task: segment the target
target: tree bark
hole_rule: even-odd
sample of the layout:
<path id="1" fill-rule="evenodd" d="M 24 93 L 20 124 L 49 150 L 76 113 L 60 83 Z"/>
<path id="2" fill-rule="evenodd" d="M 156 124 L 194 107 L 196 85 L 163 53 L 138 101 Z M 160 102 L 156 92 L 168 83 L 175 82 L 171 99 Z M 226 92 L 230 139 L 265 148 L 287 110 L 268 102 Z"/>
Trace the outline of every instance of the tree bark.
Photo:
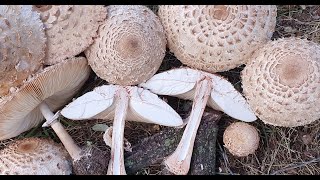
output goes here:
<path id="1" fill-rule="evenodd" d="M 164 158 L 174 152 L 179 143 L 185 128 L 171 128 L 167 127 L 160 132 L 150 137 L 144 139 L 139 143 L 132 147 L 132 152 L 125 152 L 125 167 L 128 174 L 133 174 L 138 171 L 153 164 L 160 163 L 162 162 Z M 193 175 L 200 175 L 215 174 L 216 141 L 218 128 L 217 125 L 218 120 L 222 117 L 222 113 L 211 109 L 206 109 L 204 113 L 197 133 L 194 147 L 192 156 L 190 169 L 188 174 Z M 163 167 L 162 174 L 171 174 Z"/>

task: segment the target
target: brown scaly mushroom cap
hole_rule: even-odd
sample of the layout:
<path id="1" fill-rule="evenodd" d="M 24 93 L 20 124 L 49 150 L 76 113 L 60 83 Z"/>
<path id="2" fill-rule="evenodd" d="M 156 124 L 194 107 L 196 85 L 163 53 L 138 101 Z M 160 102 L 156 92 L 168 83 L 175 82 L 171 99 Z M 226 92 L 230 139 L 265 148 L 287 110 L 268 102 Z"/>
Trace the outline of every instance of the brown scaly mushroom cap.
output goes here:
<path id="1" fill-rule="evenodd" d="M 235 122 L 228 126 L 225 131 L 223 135 L 223 139 L 224 145 L 229 151 L 232 154 L 239 157 L 248 156 L 249 154 L 253 154 L 257 149 L 259 145 L 259 140 L 260 140 L 258 132 L 256 128 L 255 127 L 244 122 Z"/>
<path id="2" fill-rule="evenodd" d="M 227 6 L 221 5 L 198 6 L 192 5 L 164 5 L 159 7 L 159 16 L 166 32 L 168 43 L 168 47 L 181 62 L 191 67 L 203 70 L 211 73 L 229 70 L 245 63 L 255 50 L 261 45 L 269 41 L 274 31 L 276 23 L 276 6 L 270 5 L 266 6 L 248 5 Z"/>
<path id="3" fill-rule="evenodd" d="M 90 68 L 87 63 L 87 60 L 83 57 L 78 57 L 76 58 L 71 58 L 52 66 L 47 67 L 41 72 L 28 79 L 22 87 L 16 91 L 0 99 L 0 140 L 2 140 L 17 136 L 21 133 L 30 129 L 36 126 L 44 119 L 39 107 L 40 104 L 44 102 L 49 106 L 52 111 L 55 111 L 69 101 L 78 91 L 90 75 Z"/>
<path id="4" fill-rule="evenodd" d="M 33 9 L 41 14 L 41 18 L 45 26 L 46 30 L 46 34 L 48 38 L 48 46 L 45 64 L 50 65 L 55 64 L 67 58 L 70 58 L 75 56 L 82 52 L 89 46 L 93 43 L 94 39 L 97 35 L 97 31 L 99 26 L 103 21 L 106 17 L 106 8 L 101 5 L 34 5 Z"/>
<path id="5" fill-rule="evenodd" d="M 302 126 L 311 123 L 320 118 L 320 88 L 319 84 L 320 80 L 320 46 L 313 42 L 296 38 L 285 38 L 267 43 L 263 48 L 256 52 L 242 72 L 243 92 L 256 115 L 264 122 L 271 125 L 289 127 Z"/>
<path id="6" fill-rule="evenodd" d="M 128 5 L 124 6 L 116 5 L 118 6 L 107 6 L 107 12 L 108 16 L 103 25 L 100 26 L 98 32 L 99 36 L 95 41 L 85 52 L 89 63 L 92 68 L 99 77 L 113 84 L 124 85 L 135 85 L 145 81 L 154 75 L 160 66 L 165 55 L 166 47 L 166 40 L 164 31 L 159 19 L 151 10 L 144 6 L 135 5 L 131 6 Z"/>
<path id="7" fill-rule="evenodd" d="M 1 5 L 0 8 L 0 97 L 8 94 L 11 87 L 16 87 L 22 84 L 23 80 L 27 79 L 29 75 L 33 74 L 41 68 L 43 63 L 43 59 L 45 56 L 46 40 L 43 23 L 40 19 L 39 13 L 32 11 L 32 6 L 26 5 Z"/>
<path id="8" fill-rule="evenodd" d="M 70 162 L 70 158 L 68 154 L 64 148 L 60 145 L 51 140 L 47 139 L 35 138 L 27 138 L 15 141 L 0 151 L 0 174 L 3 175 L 70 175 L 72 172 L 72 167 Z"/>

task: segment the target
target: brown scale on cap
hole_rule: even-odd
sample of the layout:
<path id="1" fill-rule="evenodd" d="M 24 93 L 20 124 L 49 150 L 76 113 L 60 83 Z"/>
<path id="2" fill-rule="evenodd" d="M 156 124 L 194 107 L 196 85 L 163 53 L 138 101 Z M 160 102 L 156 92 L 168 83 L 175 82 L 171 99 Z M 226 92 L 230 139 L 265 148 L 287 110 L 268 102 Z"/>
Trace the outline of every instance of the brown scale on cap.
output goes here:
<path id="1" fill-rule="evenodd" d="M 250 105 L 260 119 L 265 123 L 277 126 L 292 127 L 306 125 L 320 119 L 320 85 L 320 46 L 310 41 L 296 38 L 283 38 L 266 44 L 265 46 L 255 53 L 241 74 L 243 86 L 243 91 Z"/>
<path id="2" fill-rule="evenodd" d="M 8 94 L 11 87 L 19 87 L 26 78 L 37 71 L 42 67 L 43 59 L 45 56 L 46 40 L 43 23 L 40 19 L 39 13 L 32 11 L 32 6 L 26 5 L 22 6 L 18 5 L 1 5 L 0 8 L 0 97 Z"/>
<path id="3" fill-rule="evenodd" d="M 253 126 L 243 122 L 235 122 L 228 126 L 225 131 L 223 135 L 223 139 L 224 145 L 229 151 L 232 154 L 239 157 L 248 156 L 249 154 L 253 154 L 257 149 L 259 145 L 260 137 L 259 139 L 259 134 L 256 128 Z"/>
<path id="4" fill-rule="evenodd" d="M 254 51 L 258 49 L 260 45 L 264 44 L 269 41 L 275 29 L 277 12 L 276 6 L 239 5 L 235 6 L 213 5 L 204 5 L 200 6 L 190 5 L 164 5 L 159 8 L 158 13 L 165 30 L 168 42 L 168 47 L 181 62 L 191 67 L 213 73 L 214 72 L 226 71 L 246 63 L 247 59 L 251 56 Z"/>
<path id="5" fill-rule="evenodd" d="M 15 141 L 0 151 L 0 174 L 5 175 L 68 175 L 72 173 L 72 168 L 69 155 L 65 149 L 60 145 L 48 139 L 34 138 L 26 138 L 24 139 Z"/>
<path id="6" fill-rule="evenodd" d="M 50 65 L 55 64 L 64 59 L 74 57 L 82 52 L 93 43 L 94 39 L 98 34 L 97 33 L 98 28 L 106 17 L 107 16 L 106 7 L 99 5 L 34 5 L 33 9 L 41 14 L 41 18 L 44 24 L 46 29 L 46 33 L 48 40 L 47 46 L 48 46 L 45 64 Z"/>
<path id="7" fill-rule="evenodd" d="M 108 16 L 104 23 L 99 27 L 98 36 L 95 41 L 85 52 L 89 63 L 92 68 L 99 77 L 113 84 L 124 85 L 135 85 L 143 82 L 152 77 L 156 72 L 160 66 L 165 55 L 166 47 L 166 40 L 164 31 L 159 19 L 151 10 L 144 6 L 120 6 L 107 6 Z"/>

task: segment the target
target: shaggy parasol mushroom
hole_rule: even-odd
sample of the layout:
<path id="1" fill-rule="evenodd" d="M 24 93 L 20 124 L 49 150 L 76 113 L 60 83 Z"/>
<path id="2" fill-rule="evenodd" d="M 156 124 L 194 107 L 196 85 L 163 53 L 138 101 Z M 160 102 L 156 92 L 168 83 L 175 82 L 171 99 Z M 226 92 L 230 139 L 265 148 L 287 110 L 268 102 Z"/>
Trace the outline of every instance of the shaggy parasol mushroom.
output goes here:
<path id="1" fill-rule="evenodd" d="M 257 129 L 253 126 L 243 122 L 235 122 L 228 126 L 224 132 L 223 137 L 224 146 L 228 149 L 230 153 L 234 155 L 239 157 L 248 156 L 249 154 L 253 154 L 257 149 L 259 145 L 260 138 Z"/>
<path id="2" fill-rule="evenodd" d="M 7 96 L 0 100 L 0 140 L 7 139 L 16 136 L 25 131 L 37 125 L 45 118 L 46 122 L 44 126 L 50 125 L 58 136 L 73 160 L 75 174 L 98 174 L 106 170 L 106 166 L 103 166 L 106 160 L 104 153 L 95 148 L 91 147 L 82 148 L 78 147 L 59 121 L 57 121 L 58 115 L 60 113 L 53 114 L 52 111 L 55 111 L 69 101 L 77 93 L 88 78 L 91 71 L 88 65 L 86 58 L 82 57 L 74 57 L 76 58 L 67 59 L 57 64 L 48 67 L 30 79 L 19 89 L 15 92 Z M 101 167 L 96 167 L 97 165 Z"/>
<path id="3" fill-rule="evenodd" d="M 143 6 L 107 6 L 108 16 L 105 23 L 99 27 L 99 36 L 86 52 L 89 63 L 98 76 L 105 80 L 118 85 L 105 85 L 96 88 L 92 91 L 80 97 L 71 103 L 62 110 L 61 114 L 67 118 L 75 120 L 90 119 L 113 119 L 112 139 L 111 150 L 111 158 L 108 169 L 108 174 L 122 175 L 126 173 L 124 165 L 123 146 L 125 120 L 128 120 L 159 124 L 169 126 L 178 126 L 182 125 L 182 119 L 171 107 L 154 94 L 147 90 L 133 86 L 128 86 L 144 82 L 156 72 L 160 65 L 164 57 L 166 43 L 164 31 L 159 20 L 151 10 Z M 110 144 L 108 139 L 105 139 L 106 145 Z M 108 137 L 107 133 L 104 137 Z"/>
<path id="4" fill-rule="evenodd" d="M 157 74 L 150 79 L 146 83 L 142 83 L 139 85 L 156 93 L 162 95 L 170 95 L 185 99 L 194 100 L 192 110 L 186 127 L 181 140 L 176 150 L 169 156 L 165 159 L 164 163 L 169 171 L 175 174 L 188 174 L 195 138 L 205 107 L 207 104 L 214 109 L 225 112 L 228 115 L 236 119 L 248 122 L 256 120 L 256 118 L 246 101 L 239 92 L 235 90 L 231 83 L 219 76 L 205 72 L 188 68 L 179 68 Z"/>
<path id="5" fill-rule="evenodd" d="M 70 58 L 82 52 L 93 43 L 94 39 L 98 34 L 97 33 L 98 28 L 105 19 L 107 15 L 106 11 L 106 7 L 102 5 L 33 5 L 34 10 L 40 13 L 43 22 L 45 26 L 46 32 L 48 39 L 46 56 L 45 60 L 45 64 L 50 65 L 55 64 L 67 58 Z"/>
<path id="6" fill-rule="evenodd" d="M 127 86 L 130 85 L 135 85 L 145 81 L 154 75 L 159 68 L 165 55 L 166 47 L 166 38 L 163 28 L 159 19 L 151 10 L 144 6 L 107 6 L 107 12 L 108 16 L 105 22 L 99 27 L 98 36 L 92 45 L 85 51 L 89 64 L 97 75 L 110 83 Z"/>
<path id="7" fill-rule="evenodd" d="M 21 140 L 16 140 L 0 151 L 0 174 L 3 175 L 70 175 L 72 172 L 72 167 L 70 162 L 70 158 L 66 150 L 60 145 L 51 140 L 47 139 L 37 138 L 26 138 Z"/>
<path id="8" fill-rule="evenodd" d="M 0 99 L 0 140 L 8 139 L 16 136 L 38 125 L 43 119 L 43 117 L 47 115 L 46 110 L 55 111 L 69 101 L 77 92 L 87 79 L 89 77 L 90 69 L 85 58 L 83 57 L 78 57 L 57 64 L 46 68 L 42 71 L 29 78 L 19 89 L 5 96 Z"/>
<path id="9" fill-rule="evenodd" d="M 42 67 L 43 59 L 45 56 L 46 40 L 43 23 L 41 22 L 39 13 L 33 12 L 32 10 L 32 6 L 26 5 L 1 5 L 0 8 L 0 97 L 4 96 L 9 93 L 10 88 L 20 86 L 23 82 L 29 76 L 37 71 Z"/>
<path id="10" fill-rule="evenodd" d="M 181 62 L 191 67 L 204 70 L 211 73 L 229 70 L 245 63 L 255 50 L 268 41 L 269 41 L 275 29 L 277 10 L 275 5 L 265 5 L 261 6 L 255 5 L 236 5 L 231 6 L 219 5 L 204 5 L 200 6 L 192 5 L 164 5 L 159 7 L 158 14 L 165 29 L 168 42 L 168 47 Z"/>
<path id="11" fill-rule="evenodd" d="M 264 123 L 277 126 L 290 127 L 302 126 L 314 122 L 320 118 L 320 88 L 319 84 L 320 80 L 320 45 L 307 40 L 296 38 L 282 38 L 268 43 L 255 53 L 247 65 L 242 72 L 241 76 L 243 85 L 243 91 L 250 105 L 257 115 Z"/>

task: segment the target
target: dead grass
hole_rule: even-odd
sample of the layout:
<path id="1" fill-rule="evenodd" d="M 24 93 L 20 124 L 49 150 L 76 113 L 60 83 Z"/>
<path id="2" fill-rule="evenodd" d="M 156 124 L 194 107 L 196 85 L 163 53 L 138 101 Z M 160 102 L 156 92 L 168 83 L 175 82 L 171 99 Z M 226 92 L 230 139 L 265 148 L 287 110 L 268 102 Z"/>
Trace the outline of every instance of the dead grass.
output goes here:
<path id="1" fill-rule="evenodd" d="M 229 117 L 225 115 L 219 123 L 220 128 L 217 144 L 217 161 L 216 165 L 217 173 L 222 175 L 239 174 L 248 174 L 252 175 L 257 174 L 305 174 L 320 175 L 320 120 L 304 127 L 288 128 L 277 127 L 266 125 L 259 120 L 251 124 L 258 128 L 261 137 L 261 141 L 258 149 L 255 154 L 246 157 L 238 158 L 233 156 L 223 147 L 222 138 L 223 130 L 231 123 L 235 121 Z M 320 23 L 320 6 L 285 6 L 278 6 L 278 13 L 276 31 L 273 38 L 296 36 L 306 38 L 315 42 L 320 43 L 319 27 Z M 89 143 L 94 144 L 103 150 L 107 149 L 102 139 L 103 132 L 98 132 L 91 129 L 96 124 L 104 124 L 111 125 L 111 123 L 101 120 L 73 121 L 60 117 L 61 121 L 69 133 L 80 146 Z M 137 143 L 140 139 L 150 136 L 160 131 L 162 126 L 142 123 L 126 122 L 125 137 L 133 144 Z M 59 140 L 51 128 L 42 128 L 40 124 L 39 126 L 14 138 L 0 142 L 0 149 L 4 147 L 13 140 L 28 137 L 44 137 L 51 138 L 58 142 Z M 184 118 L 191 109 L 191 102 L 172 97 L 162 96 L 160 97 L 167 102 L 171 106 Z M 219 73 L 227 78 L 235 87 L 238 91 L 242 92 L 240 77 L 240 72 L 244 66 L 225 72 Z M 92 73 L 88 81 L 81 91 L 75 98 L 91 90 L 96 87 L 107 83 L 96 76 Z M 181 66 L 181 62 L 176 59 L 172 53 L 168 52 L 158 72 Z M 156 175 L 160 173 L 160 164 L 155 164 L 142 170 L 136 174 L 149 175 Z M 149 5 L 149 8 L 156 12 L 159 6 Z"/>

